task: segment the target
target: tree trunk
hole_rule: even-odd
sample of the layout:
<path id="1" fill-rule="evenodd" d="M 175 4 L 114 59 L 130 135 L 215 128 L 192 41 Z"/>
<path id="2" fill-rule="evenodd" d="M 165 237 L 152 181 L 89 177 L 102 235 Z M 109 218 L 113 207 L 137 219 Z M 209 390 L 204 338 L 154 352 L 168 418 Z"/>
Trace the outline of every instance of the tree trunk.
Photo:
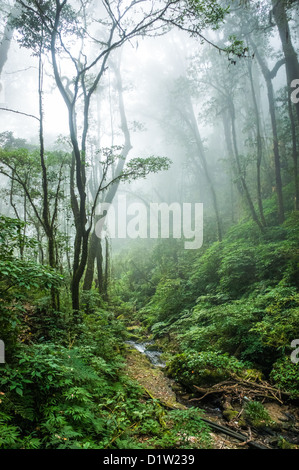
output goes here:
<path id="1" fill-rule="evenodd" d="M 97 285 L 99 293 L 102 296 L 104 293 L 104 283 L 103 264 L 102 244 L 102 239 L 97 239 L 99 240 L 98 245 L 98 249 L 96 254 L 97 270 Z"/>
<path id="2" fill-rule="evenodd" d="M 109 242 L 107 236 L 105 239 L 105 273 L 103 285 L 103 291 L 104 299 L 107 300 L 108 300 L 108 295 L 109 275 L 110 265 L 109 246 Z"/>
<path id="3" fill-rule="evenodd" d="M 96 235 L 95 231 L 93 231 L 90 238 L 88 257 L 86 270 L 84 280 L 83 286 L 83 290 L 90 290 L 92 287 L 92 285 L 94 277 L 95 261 L 97 258 L 98 251 L 100 250 L 100 240 L 98 236 Z"/>
<path id="4" fill-rule="evenodd" d="M 286 2 L 283 0 L 272 0 L 273 10 L 273 14 L 279 33 L 282 45 L 285 60 L 287 79 L 287 84 L 289 89 L 291 88 L 291 84 L 294 79 L 299 79 L 299 64 L 297 54 L 293 46 L 286 11 Z M 299 123 L 299 102 L 295 104 L 298 121 Z"/>
<path id="5" fill-rule="evenodd" d="M 130 134 L 128 126 L 123 97 L 123 90 L 122 79 L 119 65 L 112 64 L 116 79 L 116 85 L 118 93 L 119 110 L 121 122 L 121 127 L 124 137 L 125 143 L 124 148 L 122 153 L 122 157 L 119 161 L 115 171 L 115 176 L 119 175 L 123 169 L 127 157 L 132 147 L 131 145 Z M 97 260 L 99 289 L 101 295 L 101 284 L 103 277 L 100 271 L 99 264 L 102 254 L 97 255 L 98 250 L 101 250 L 101 241 L 94 231 L 93 231 L 91 236 L 90 247 L 88 255 L 87 266 L 84 282 L 83 289 L 87 291 L 91 289 L 94 276 L 94 270 L 95 260 Z M 118 188 L 120 182 L 115 182 L 110 188 L 105 198 L 104 202 L 108 204 L 112 203 Z M 99 186 L 97 180 L 94 185 L 95 187 Z M 96 216 L 95 225 L 98 220 Z"/>
<path id="6" fill-rule="evenodd" d="M 209 188 L 211 193 L 213 206 L 216 218 L 217 232 L 218 241 L 222 241 L 222 227 L 217 197 L 213 181 L 212 180 L 205 155 L 205 151 L 202 142 L 194 112 L 194 111 L 190 97 L 189 95 L 187 98 L 187 110 L 188 116 L 184 116 L 185 121 L 189 126 L 192 133 L 195 139 L 198 152 L 199 156 Z M 197 164 L 196 160 L 194 164 Z"/>
<path id="7" fill-rule="evenodd" d="M 294 116 L 293 109 L 290 97 L 290 90 L 289 93 L 288 108 L 291 126 L 292 142 L 292 153 L 294 168 L 293 167 L 294 177 L 294 210 L 297 211 L 299 210 L 299 192 L 298 169 L 298 153 L 297 140 L 296 142 L 297 137 L 295 120 Z"/>
<path id="8" fill-rule="evenodd" d="M 239 193 L 242 197 L 244 194 L 244 192 L 241 184 L 240 183 L 236 169 L 234 164 L 235 162 L 234 152 L 232 142 L 231 130 L 229 122 L 230 122 L 230 114 L 228 110 L 228 108 L 227 107 L 224 111 L 223 109 L 222 117 L 224 133 L 226 145 L 227 149 L 228 157 L 231 163 L 231 167 L 236 186 Z"/>
<path id="9" fill-rule="evenodd" d="M 248 62 L 248 70 L 250 82 L 255 116 L 256 128 L 257 157 L 256 165 L 257 173 L 257 195 L 259 211 L 260 216 L 263 226 L 267 225 L 266 224 L 263 208 L 262 196 L 261 185 L 261 173 L 262 151 L 262 144 L 261 131 L 260 118 L 258 106 L 256 97 L 254 84 L 252 72 L 252 64 Z"/>
<path id="10" fill-rule="evenodd" d="M 274 162 L 275 170 L 275 174 L 276 190 L 278 206 L 278 221 L 280 224 L 283 223 L 285 217 L 284 212 L 282 185 L 281 171 L 278 138 L 276 115 L 274 93 L 273 87 L 272 80 L 276 75 L 281 65 L 283 65 L 285 61 L 278 61 L 272 70 L 272 71 L 269 70 L 265 62 L 262 58 L 260 54 L 252 40 L 251 40 L 255 53 L 267 86 L 267 92 L 271 122 L 273 141 Z"/>
<path id="11" fill-rule="evenodd" d="M 234 105 L 232 99 L 230 99 L 229 106 L 230 115 L 231 119 L 232 137 L 232 141 L 233 145 L 235 159 L 238 173 L 238 177 L 242 186 L 243 191 L 247 201 L 250 212 L 253 219 L 259 227 L 261 231 L 264 231 L 264 228 L 260 221 L 258 217 L 252 201 L 250 193 L 242 170 L 241 165 L 238 148 L 235 124 L 235 110 Z"/>
<path id="12" fill-rule="evenodd" d="M 2 40 L 0 46 L 0 76 L 1 76 L 3 69 L 4 66 L 7 60 L 9 48 L 10 48 L 11 42 L 13 35 L 13 29 L 10 24 L 10 17 L 16 17 L 19 12 L 19 7 L 14 5 L 8 18 L 7 22 L 6 22 Z"/>

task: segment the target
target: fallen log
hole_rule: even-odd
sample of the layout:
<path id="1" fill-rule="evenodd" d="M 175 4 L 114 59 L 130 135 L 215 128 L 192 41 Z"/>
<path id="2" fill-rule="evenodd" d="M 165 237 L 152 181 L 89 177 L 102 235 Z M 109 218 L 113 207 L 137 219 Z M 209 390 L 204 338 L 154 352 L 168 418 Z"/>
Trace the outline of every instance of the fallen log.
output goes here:
<path id="1" fill-rule="evenodd" d="M 227 435 L 247 444 L 251 447 L 258 449 L 270 449 L 270 448 L 264 445 L 251 440 L 249 437 L 242 433 L 236 432 L 228 428 L 213 422 L 204 418 L 201 418 L 201 420 L 210 426 L 210 427 L 218 432 L 223 433 Z"/>
<path id="2" fill-rule="evenodd" d="M 225 434 L 236 439 L 253 448 L 258 449 L 269 449 L 271 448 L 264 445 L 254 441 L 246 435 L 242 433 L 237 432 L 229 428 L 209 420 L 201 417 L 200 419 L 208 425 L 209 427 L 217 432 Z M 147 389 L 144 389 L 145 392 L 150 398 L 155 399 L 163 406 L 166 408 L 175 410 L 179 408 L 182 409 L 188 409 L 188 407 L 177 403 L 178 406 L 168 402 L 164 402 L 164 401 L 160 399 L 156 399 Z"/>

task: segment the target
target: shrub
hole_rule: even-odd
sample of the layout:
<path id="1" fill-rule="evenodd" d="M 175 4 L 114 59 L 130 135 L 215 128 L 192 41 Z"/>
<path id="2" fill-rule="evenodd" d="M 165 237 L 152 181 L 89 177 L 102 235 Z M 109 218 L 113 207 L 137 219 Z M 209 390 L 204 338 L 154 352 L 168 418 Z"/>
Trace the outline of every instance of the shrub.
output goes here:
<path id="1" fill-rule="evenodd" d="M 299 398 L 299 363 L 293 363 L 288 355 L 280 359 L 274 363 L 270 376 L 271 379 L 277 387 L 286 392 L 290 393 L 293 398 Z"/>
<path id="2" fill-rule="evenodd" d="M 179 382 L 191 389 L 193 385 L 201 386 L 202 385 L 212 385 L 225 379 L 229 378 L 231 373 L 235 373 L 244 371 L 246 364 L 236 359 L 225 354 L 221 354 L 217 352 L 186 352 L 176 355 L 167 366 L 167 371 L 169 375 Z"/>
<path id="3" fill-rule="evenodd" d="M 245 406 L 244 408 L 244 412 L 246 420 L 253 426 L 258 428 L 267 426 L 273 422 L 268 412 L 260 402 L 256 401 L 248 401 Z"/>

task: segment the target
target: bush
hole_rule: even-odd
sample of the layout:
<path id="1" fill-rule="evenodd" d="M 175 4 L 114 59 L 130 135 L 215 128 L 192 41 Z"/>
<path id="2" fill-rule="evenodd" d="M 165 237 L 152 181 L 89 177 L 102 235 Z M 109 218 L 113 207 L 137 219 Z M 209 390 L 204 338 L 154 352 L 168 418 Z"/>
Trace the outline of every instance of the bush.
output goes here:
<path id="1" fill-rule="evenodd" d="M 290 393 L 293 398 L 299 398 L 299 363 L 293 363 L 290 358 L 290 356 L 288 356 L 280 359 L 274 363 L 270 376 L 271 380 L 274 382 L 275 386 L 286 392 Z"/>
<path id="2" fill-rule="evenodd" d="M 192 389 L 193 385 L 201 386 L 204 385 L 213 385 L 230 377 L 230 374 L 235 373 L 241 373 L 246 369 L 246 364 L 233 357 L 215 352 L 186 352 L 176 355 L 167 365 L 167 371 L 170 376 L 187 387 Z"/>
<path id="3" fill-rule="evenodd" d="M 257 428 L 262 428 L 273 423 L 273 422 L 268 412 L 264 407 L 263 404 L 257 401 L 248 401 L 245 406 L 244 408 L 244 412 L 246 420 L 253 426 Z"/>

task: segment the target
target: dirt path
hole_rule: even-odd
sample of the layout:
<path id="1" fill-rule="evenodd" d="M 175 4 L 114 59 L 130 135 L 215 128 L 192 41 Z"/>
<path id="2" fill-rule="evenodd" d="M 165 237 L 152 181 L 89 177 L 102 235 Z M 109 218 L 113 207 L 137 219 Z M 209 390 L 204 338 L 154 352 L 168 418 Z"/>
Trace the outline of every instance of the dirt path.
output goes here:
<path id="1" fill-rule="evenodd" d="M 133 347 L 128 346 L 126 358 L 127 360 L 127 373 L 130 378 L 134 379 L 143 387 L 150 397 L 160 400 L 161 403 L 170 408 L 186 409 L 190 406 L 188 405 L 189 397 L 186 392 L 182 391 L 176 382 L 165 376 L 163 368 L 152 365 L 148 358 Z M 242 433 L 244 435 L 251 435 L 251 429 L 240 430 L 236 423 L 232 422 L 228 423 L 223 417 L 221 410 L 204 405 L 202 406 L 203 416 L 211 422 Z M 248 445 L 233 437 L 217 431 L 217 433 L 211 432 L 211 436 L 213 440 L 213 449 L 241 449 L 248 448 Z M 299 417 L 298 409 L 287 405 L 282 406 L 276 403 L 265 403 L 264 405 L 270 414 L 272 419 L 280 426 L 286 419 L 287 414 Z M 260 435 L 255 435 L 254 440 L 256 439 L 262 443 L 265 438 L 260 441 Z M 266 438 L 265 444 L 268 447 L 270 440 Z"/>
<path id="2" fill-rule="evenodd" d="M 138 382 L 151 396 L 171 405 L 177 408 L 186 408 L 177 402 L 176 395 L 171 386 L 173 382 L 165 376 L 161 368 L 153 366 L 145 355 L 130 347 L 127 354 L 127 372 L 130 377 Z"/>
<path id="3" fill-rule="evenodd" d="M 186 409 L 188 407 L 178 402 L 176 394 L 172 387 L 175 387 L 175 382 L 165 376 L 163 372 L 163 369 L 152 365 L 147 357 L 132 347 L 128 347 L 126 356 L 127 362 L 127 375 L 134 380 L 136 380 L 147 392 L 152 398 L 158 399 L 168 407 L 182 409 Z M 240 442 L 223 434 L 216 434 L 212 432 L 210 433 L 214 443 L 213 448 L 218 449 L 233 449 L 244 448 L 244 446 L 240 446 Z M 212 414 L 205 413 L 205 417 L 216 423 L 221 424 L 221 420 L 211 413 Z"/>

